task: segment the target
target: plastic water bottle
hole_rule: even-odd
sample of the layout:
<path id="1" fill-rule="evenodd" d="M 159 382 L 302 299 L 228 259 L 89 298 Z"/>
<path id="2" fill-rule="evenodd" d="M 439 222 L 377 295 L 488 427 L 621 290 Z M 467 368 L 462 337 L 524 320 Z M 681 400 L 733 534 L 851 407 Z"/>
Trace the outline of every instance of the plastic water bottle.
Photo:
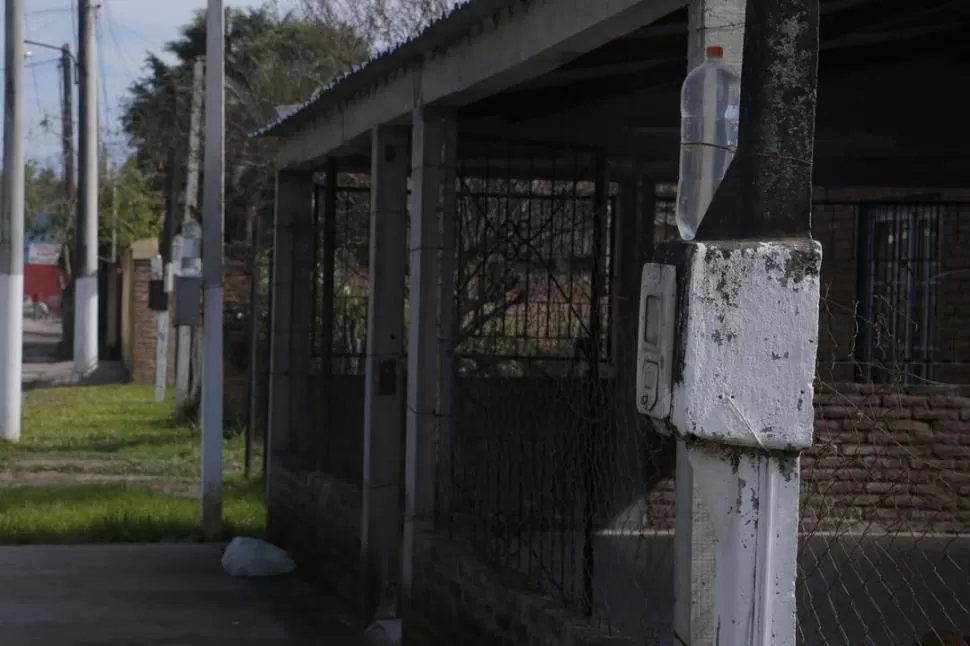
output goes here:
<path id="1" fill-rule="evenodd" d="M 681 237 L 686 240 L 693 239 L 720 183 L 724 176 L 737 148 L 740 100 L 740 74 L 723 60 L 723 47 L 714 45 L 706 48 L 704 62 L 688 74 L 682 87 L 681 98 L 681 128 L 680 172 L 678 186 L 676 220 Z"/>

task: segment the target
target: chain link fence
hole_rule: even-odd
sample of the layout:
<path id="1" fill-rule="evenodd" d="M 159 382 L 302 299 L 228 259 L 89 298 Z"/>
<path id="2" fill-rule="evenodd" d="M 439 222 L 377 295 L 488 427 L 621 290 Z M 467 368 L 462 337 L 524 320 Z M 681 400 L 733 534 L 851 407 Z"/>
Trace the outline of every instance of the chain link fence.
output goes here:
<path id="1" fill-rule="evenodd" d="M 970 227 L 970 205 L 931 198 L 920 201 L 889 199 L 816 202 L 813 229 L 823 248 L 823 287 L 816 408 L 816 445 L 803 458 L 802 514 L 799 565 L 799 635 L 805 644 L 833 645 L 868 644 L 967 643 L 957 636 L 970 634 L 970 387 L 970 351 L 966 333 L 970 301 L 965 299 L 970 258 L 965 251 Z"/>
<path id="2" fill-rule="evenodd" d="M 964 644 L 970 632 L 970 391 L 970 337 L 965 330 L 970 322 L 970 255 L 963 252 L 970 232 L 970 203 L 945 201 L 931 196 L 922 202 L 880 198 L 877 192 L 871 199 L 819 200 L 814 205 L 813 232 L 823 246 L 822 289 L 816 397 L 815 446 L 802 457 L 801 531 L 798 564 L 798 641 L 805 646 Z M 659 186 L 655 224 L 657 241 L 675 237 L 673 186 Z"/>
<path id="3" fill-rule="evenodd" d="M 458 146 L 452 329 L 440 333 L 450 343 L 449 416 L 439 437 L 438 526 L 456 540 L 474 547 L 485 560 L 534 588 L 553 595 L 580 614 L 649 645 L 672 643 L 675 446 L 636 412 L 634 386 L 640 268 L 655 244 L 676 236 L 672 186 L 650 187 L 630 201 L 617 183 L 609 183 L 596 151 L 463 137 Z M 926 636 L 970 633 L 970 328 L 970 256 L 963 251 L 970 228 L 970 205 L 927 198 L 926 202 L 827 200 L 815 203 L 814 231 L 824 250 L 816 412 L 816 445 L 803 456 L 798 595 L 798 640 L 803 646 L 917 644 Z M 361 482 L 365 337 L 368 293 L 369 189 L 366 178 L 342 172 L 332 198 L 320 187 L 312 226 L 314 269 L 309 414 L 303 446 L 313 446 L 319 469 L 347 483 Z M 628 228 L 632 219 L 644 222 L 642 230 Z"/>
<path id="4" fill-rule="evenodd" d="M 518 573 L 535 588 L 554 595 L 575 611 L 629 633 L 633 621 L 637 632 L 670 642 L 672 602 L 670 581 L 674 451 L 672 443 L 649 431 L 634 410 L 632 372 L 618 367 L 634 345 L 635 326 L 619 326 L 615 321 L 635 317 L 636 302 L 617 303 L 617 187 L 607 182 L 602 160 L 593 151 L 506 142 L 461 139 L 458 191 L 453 347 L 452 425 L 443 462 L 441 522 L 453 538 L 472 544 L 487 561 Z"/>

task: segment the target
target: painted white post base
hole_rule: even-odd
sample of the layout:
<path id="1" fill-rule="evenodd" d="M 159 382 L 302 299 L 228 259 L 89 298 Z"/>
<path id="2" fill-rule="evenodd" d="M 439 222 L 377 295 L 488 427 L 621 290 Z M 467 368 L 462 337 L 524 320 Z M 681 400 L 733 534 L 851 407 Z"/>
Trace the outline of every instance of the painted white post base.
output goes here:
<path id="1" fill-rule="evenodd" d="M 164 402 L 166 394 L 168 341 L 168 317 L 167 312 L 156 312 L 156 347 L 155 366 L 156 370 L 155 379 L 155 400 L 159 403 Z"/>
<path id="2" fill-rule="evenodd" d="M 222 325 L 223 303 L 223 288 L 219 286 L 208 286 L 205 290 L 203 329 L 202 395 L 201 408 L 202 417 L 201 478 L 201 527 L 203 535 L 209 539 L 216 537 L 222 529 L 223 497 L 223 460 L 222 451 L 223 429 L 223 332 Z"/>
<path id="3" fill-rule="evenodd" d="M 742 449 L 732 449 L 707 443 L 688 445 L 687 451 L 703 501 L 711 516 L 715 537 L 715 568 L 714 623 L 715 645 L 794 646 L 796 634 L 795 588 L 799 505 L 799 459 L 796 454 L 781 457 Z"/>
<path id="4" fill-rule="evenodd" d="M 87 376 L 94 372 L 98 366 L 98 281 L 96 275 L 77 277 L 75 281 L 74 305 L 75 309 L 74 354 L 74 368 L 77 375 L 82 377 Z"/>
<path id="5" fill-rule="evenodd" d="M 21 429 L 22 393 L 22 355 L 24 274 L 0 274 L 0 310 L 5 320 L 0 323 L 0 361 L 3 365 L 0 369 L 0 440 L 19 442 Z"/>

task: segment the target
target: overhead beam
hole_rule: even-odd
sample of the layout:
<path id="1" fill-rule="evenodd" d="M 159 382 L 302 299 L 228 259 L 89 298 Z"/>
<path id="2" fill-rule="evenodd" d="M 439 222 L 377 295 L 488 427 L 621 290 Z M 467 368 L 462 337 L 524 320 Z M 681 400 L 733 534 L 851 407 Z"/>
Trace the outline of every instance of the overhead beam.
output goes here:
<path id="1" fill-rule="evenodd" d="M 516 5 L 513 11 L 498 18 L 496 23 L 459 42 L 443 53 L 429 54 L 422 61 L 367 93 L 348 101 L 285 138 L 277 159 L 278 168 L 316 167 L 327 154 L 353 140 L 377 125 L 394 121 L 411 113 L 416 106 L 439 103 L 458 106 L 498 92 L 557 68 L 582 54 L 655 21 L 686 4 L 684 0 L 550 0 Z"/>

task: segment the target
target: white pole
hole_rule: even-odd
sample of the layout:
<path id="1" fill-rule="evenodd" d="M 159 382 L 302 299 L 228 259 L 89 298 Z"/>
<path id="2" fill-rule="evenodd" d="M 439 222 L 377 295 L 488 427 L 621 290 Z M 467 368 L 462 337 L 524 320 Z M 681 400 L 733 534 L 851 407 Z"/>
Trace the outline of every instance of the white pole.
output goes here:
<path id="1" fill-rule="evenodd" d="M 0 439 L 18 442 L 20 435 L 22 394 L 21 389 L 23 282 L 24 168 L 23 126 L 24 106 L 23 98 L 25 47 L 24 42 L 24 27 L 25 13 L 23 0 L 6 0 L 6 45 L 5 49 L 6 83 L 4 111 L 3 178 L 2 212 L 0 216 L 0 313 L 5 319 L 0 325 Z"/>
<path id="2" fill-rule="evenodd" d="M 193 78 L 193 87 L 190 122 L 188 166 L 186 182 L 185 209 L 183 221 L 191 220 L 197 207 L 199 171 L 199 157 L 201 133 L 200 126 L 203 98 L 203 84 L 204 64 L 200 59 L 194 63 Z M 192 343 L 193 335 L 191 326 L 178 326 L 176 356 L 176 410 L 180 413 L 184 412 L 189 400 L 189 392 L 191 369 Z M 181 257 L 175 257 L 173 262 L 180 263 Z"/>
<path id="3" fill-rule="evenodd" d="M 95 27 L 95 8 L 92 0 L 79 0 L 79 80 L 80 84 L 79 191 L 77 209 L 77 238 L 78 256 L 76 264 L 74 301 L 75 313 L 74 354 L 75 371 L 80 375 L 88 375 L 96 370 L 98 362 L 98 144 L 97 77 Z"/>
<path id="4" fill-rule="evenodd" d="M 203 211 L 203 282 L 204 298 L 202 384 L 202 532 L 208 538 L 214 538 L 221 530 L 222 504 L 223 353 L 223 287 L 222 282 L 224 171 L 224 13 L 222 0 L 208 0 L 207 37 L 205 140 Z"/>

